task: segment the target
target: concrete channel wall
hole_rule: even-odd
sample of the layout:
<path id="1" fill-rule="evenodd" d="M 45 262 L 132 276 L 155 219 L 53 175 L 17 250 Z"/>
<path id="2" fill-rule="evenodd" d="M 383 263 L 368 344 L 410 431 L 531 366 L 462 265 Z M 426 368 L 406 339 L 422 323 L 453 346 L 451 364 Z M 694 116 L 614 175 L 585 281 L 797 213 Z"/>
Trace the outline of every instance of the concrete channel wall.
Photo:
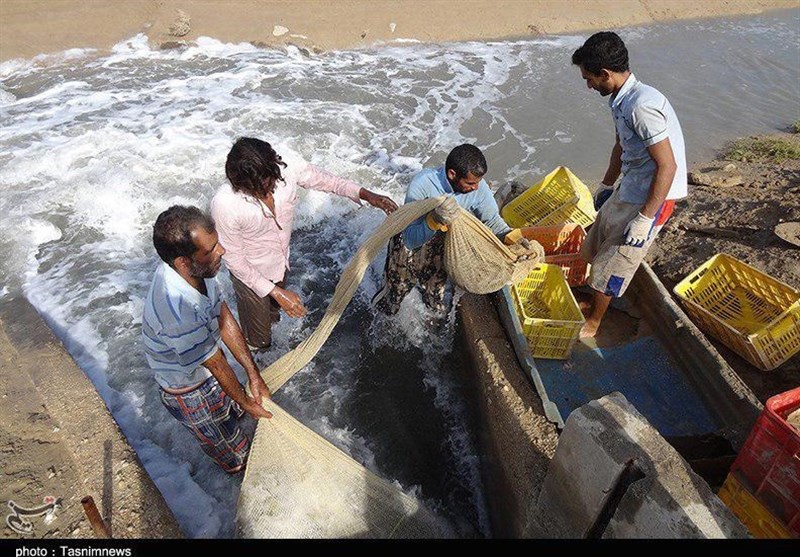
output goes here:
<path id="1" fill-rule="evenodd" d="M 161 494 L 148 475 L 92 384 L 47 325 L 25 299 L 17 298 L 0 306 L 0 464 L 4 478 L 0 486 L 0 502 L 6 511 L 9 500 L 27 509 L 42 505 L 46 496 L 61 498 L 61 507 L 48 524 L 42 517 L 31 517 L 32 530 L 25 538 L 95 538 L 81 504 L 83 496 L 92 496 L 114 538 L 182 538 L 179 527 Z M 2 537 L 23 537 L 6 525 L 4 520 Z"/>
<path id="2" fill-rule="evenodd" d="M 540 398 L 533 389 L 518 362 L 490 297 L 467 294 L 461 298 L 458 312 L 461 340 L 467 351 L 475 380 L 480 427 L 479 432 L 483 465 L 483 473 L 494 537 L 517 538 L 540 537 L 545 534 L 538 528 L 538 522 L 529 515 L 537 498 L 558 442 L 558 432 L 556 426 L 546 419 Z"/>

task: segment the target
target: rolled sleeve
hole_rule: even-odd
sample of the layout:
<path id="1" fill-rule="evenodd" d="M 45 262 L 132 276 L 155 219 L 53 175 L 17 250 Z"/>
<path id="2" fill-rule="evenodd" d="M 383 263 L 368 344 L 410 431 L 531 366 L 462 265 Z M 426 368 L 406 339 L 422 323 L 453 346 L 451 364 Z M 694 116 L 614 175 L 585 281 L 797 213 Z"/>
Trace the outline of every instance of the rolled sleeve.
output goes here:
<path id="1" fill-rule="evenodd" d="M 646 105 L 642 105 L 635 108 L 632 112 L 633 127 L 635 132 L 646 146 L 651 146 L 669 137 L 667 120 L 663 111 L 655 107 Z"/>
<path id="2" fill-rule="evenodd" d="M 304 167 L 300 169 L 298 180 L 298 185 L 304 188 L 309 189 L 328 192 L 344 197 L 346 197 L 361 205 L 361 201 L 359 194 L 361 188 L 362 187 L 350 180 L 336 176 L 309 163 L 305 163 Z"/>

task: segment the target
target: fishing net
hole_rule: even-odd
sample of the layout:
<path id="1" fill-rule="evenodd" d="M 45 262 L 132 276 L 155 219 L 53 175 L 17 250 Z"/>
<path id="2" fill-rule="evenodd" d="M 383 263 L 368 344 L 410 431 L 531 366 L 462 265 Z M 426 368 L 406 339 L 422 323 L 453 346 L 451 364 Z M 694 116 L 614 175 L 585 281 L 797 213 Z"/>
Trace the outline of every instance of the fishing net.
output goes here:
<path id="1" fill-rule="evenodd" d="M 444 524 L 415 498 L 371 472 L 317 434 L 301 424 L 271 401 L 265 401 L 265 407 L 273 413 L 273 419 L 259 419 L 241 489 L 237 512 L 238 534 L 247 537 L 333 538 L 354 537 L 389 538 L 423 538 L 446 537 L 451 534 Z M 445 233 L 445 266 L 452 281 L 469 292 L 485 294 L 522 279 L 545 257 L 542 247 L 533 241 L 531 250 L 518 245 L 506 246 L 477 218 L 462 208 Z M 357 289 L 369 265 L 393 236 L 441 204 L 445 196 L 408 203 L 387 217 L 382 225 L 362 244 L 344 270 L 325 314 L 315 331 L 304 341 L 264 370 L 262 375 L 271 392 L 275 392 L 293 375 L 310 362 L 328 338 Z"/>

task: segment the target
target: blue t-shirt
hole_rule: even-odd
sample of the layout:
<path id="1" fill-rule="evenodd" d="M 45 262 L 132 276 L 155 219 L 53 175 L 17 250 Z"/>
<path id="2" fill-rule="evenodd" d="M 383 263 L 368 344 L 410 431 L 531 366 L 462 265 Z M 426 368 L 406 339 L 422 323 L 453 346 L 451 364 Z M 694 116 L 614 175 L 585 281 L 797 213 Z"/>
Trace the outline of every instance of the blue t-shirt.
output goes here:
<path id="1" fill-rule="evenodd" d="M 155 380 L 164 388 L 180 388 L 198 384 L 212 375 L 202 364 L 219 350 L 221 337 L 219 322 L 223 298 L 216 279 L 204 279 L 207 295 L 203 295 L 166 263 L 162 263 L 156 271 L 144 307 L 142 323 L 143 342 L 148 363 L 154 372 Z"/>

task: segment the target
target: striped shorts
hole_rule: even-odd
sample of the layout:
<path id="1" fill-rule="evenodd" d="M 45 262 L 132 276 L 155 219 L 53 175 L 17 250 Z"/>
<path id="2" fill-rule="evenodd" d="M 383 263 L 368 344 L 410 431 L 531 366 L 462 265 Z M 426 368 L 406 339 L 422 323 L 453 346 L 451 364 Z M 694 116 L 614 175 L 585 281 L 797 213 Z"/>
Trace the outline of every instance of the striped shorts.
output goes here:
<path id="1" fill-rule="evenodd" d="M 250 446 L 250 440 L 240 427 L 239 420 L 245 411 L 227 395 L 214 377 L 210 377 L 197 388 L 187 393 L 179 395 L 168 393 L 161 388 L 161 401 L 173 417 L 193 433 L 205 453 L 212 457 L 227 473 L 237 473 L 246 461 Z"/>

